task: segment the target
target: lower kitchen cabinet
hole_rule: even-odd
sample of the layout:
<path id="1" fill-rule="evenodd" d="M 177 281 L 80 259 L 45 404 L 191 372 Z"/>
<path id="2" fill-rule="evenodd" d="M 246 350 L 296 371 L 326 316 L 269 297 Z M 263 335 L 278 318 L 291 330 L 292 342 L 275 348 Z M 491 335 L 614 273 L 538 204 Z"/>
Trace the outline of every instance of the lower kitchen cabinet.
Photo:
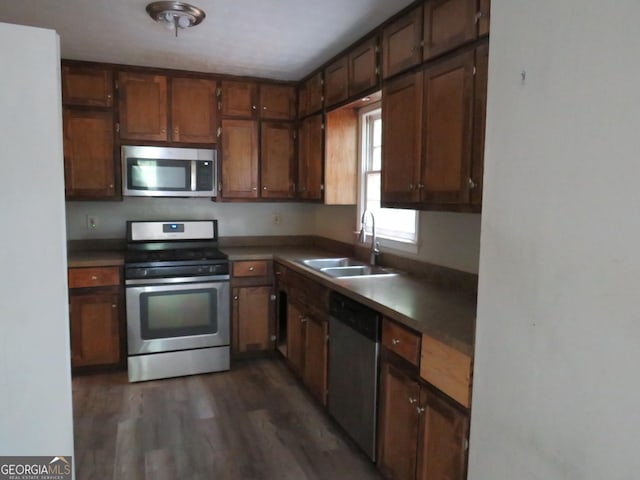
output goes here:
<path id="1" fill-rule="evenodd" d="M 305 325 L 307 319 L 296 305 L 289 303 L 287 306 L 287 358 L 292 368 L 298 375 L 302 376 L 304 372 L 305 360 Z"/>
<path id="2" fill-rule="evenodd" d="M 122 303 L 120 294 L 111 292 L 98 292 L 94 293 L 70 293 L 70 316 L 72 367 L 83 367 L 103 365 L 117 365 L 121 362 L 120 331 Z"/>
<path id="3" fill-rule="evenodd" d="M 327 323 L 318 320 L 309 315 L 308 320 L 305 324 L 306 329 L 304 347 L 305 345 L 305 356 L 303 380 L 305 384 L 313 396 L 317 398 L 323 405 L 326 405 L 327 381 Z"/>
<path id="4" fill-rule="evenodd" d="M 463 480 L 466 476 L 469 417 L 468 413 L 431 387 L 416 380 L 412 374 L 384 360 L 381 364 L 381 398 L 379 410 L 379 452 L 378 467 L 386 478 L 397 480 L 413 479 L 424 480 Z"/>
<path id="5" fill-rule="evenodd" d="M 252 352 L 262 352 L 272 350 L 275 345 L 275 335 L 274 306 L 275 296 L 273 292 L 272 263 L 266 260 L 246 260 L 232 262 L 232 350 L 234 354 L 242 354 Z"/>
<path id="6" fill-rule="evenodd" d="M 253 287 L 233 288 L 233 318 L 234 340 L 234 350 L 238 353 L 254 351 L 263 351 L 271 349 L 273 345 L 271 328 L 272 292 L 272 286 L 257 286 Z"/>
<path id="7" fill-rule="evenodd" d="M 73 368 L 79 370 L 89 370 L 94 367 L 123 367 L 125 360 L 123 298 L 119 267 L 92 267 L 90 268 L 69 268 L 68 273 L 70 320 L 71 362 Z"/>

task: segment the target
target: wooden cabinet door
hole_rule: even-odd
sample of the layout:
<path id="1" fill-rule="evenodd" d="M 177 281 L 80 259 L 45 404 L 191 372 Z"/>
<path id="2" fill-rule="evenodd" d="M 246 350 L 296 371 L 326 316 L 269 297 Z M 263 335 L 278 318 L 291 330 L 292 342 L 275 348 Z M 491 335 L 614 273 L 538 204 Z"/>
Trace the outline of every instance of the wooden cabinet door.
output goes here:
<path id="1" fill-rule="evenodd" d="M 296 305 L 289 302 L 287 305 L 287 358 L 294 371 L 300 376 L 304 376 L 305 356 L 305 335 L 307 318 L 302 313 L 302 312 Z"/>
<path id="2" fill-rule="evenodd" d="M 305 346 L 305 365 L 303 377 L 303 381 L 311 393 L 315 397 L 324 405 L 326 405 L 327 381 L 327 324 L 311 317 L 306 321 Z"/>
<path id="3" fill-rule="evenodd" d="M 474 52 L 466 52 L 426 70 L 424 74 L 424 134 L 423 138 L 422 201 L 426 203 L 455 204 L 468 203 L 471 155 L 473 108 L 473 82 Z"/>
<path id="4" fill-rule="evenodd" d="M 295 88 L 291 86 L 263 84 L 260 87 L 260 114 L 262 119 L 285 120 L 293 120 L 295 117 Z"/>
<path id="5" fill-rule="evenodd" d="M 112 71 L 108 69 L 91 67 L 71 66 L 62 66 L 62 93 L 63 105 L 74 105 L 100 107 L 111 107 L 113 104 L 113 84 Z"/>
<path id="6" fill-rule="evenodd" d="M 306 81 L 306 113 L 309 114 L 315 113 L 323 108 L 323 101 L 324 101 L 322 72 L 318 72 Z"/>
<path id="7" fill-rule="evenodd" d="M 228 116 L 248 118 L 253 118 L 257 113 L 257 86 L 255 83 L 230 81 L 222 81 L 221 106 L 221 115 Z"/>
<path id="8" fill-rule="evenodd" d="M 258 139 L 257 122 L 252 120 L 222 120 L 221 143 L 222 194 L 223 198 L 257 198 L 258 194 Z"/>
<path id="9" fill-rule="evenodd" d="M 113 115 L 110 111 L 73 110 L 65 108 L 63 117 L 65 185 L 67 199 L 92 198 L 113 198 L 116 194 L 115 180 Z"/>
<path id="10" fill-rule="evenodd" d="M 411 203 L 419 201 L 419 187 L 422 129 L 422 73 L 418 72 L 403 76 L 384 86 L 382 102 L 382 188 L 381 197 L 383 206 L 395 203 Z"/>
<path id="11" fill-rule="evenodd" d="M 239 353 L 251 351 L 264 351 L 272 348 L 271 331 L 270 327 L 271 321 L 271 298 L 272 288 L 268 286 L 258 286 L 254 287 L 242 287 L 233 289 L 233 350 Z"/>
<path id="12" fill-rule="evenodd" d="M 99 365 L 118 364 L 121 358 L 120 343 L 120 296 L 115 293 L 102 293 L 82 294 L 70 293 L 70 320 L 72 367 Z"/>
<path id="13" fill-rule="evenodd" d="M 424 37 L 423 60 L 428 60 L 457 47 L 476 38 L 476 6 L 477 0 L 428 0 L 424 6 Z"/>
<path id="14" fill-rule="evenodd" d="M 473 133 L 472 161 L 469 185 L 472 205 L 479 206 L 482 204 L 484 158 L 485 138 L 487 87 L 488 61 L 489 45 L 487 44 L 476 48 L 476 70 L 474 92 Z"/>
<path id="15" fill-rule="evenodd" d="M 379 413 L 379 446 L 378 467 L 387 478 L 407 480 L 415 478 L 416 474 L 418 435 L 418 410 L 420 395 L 420 385 L 402 372 L 402 371 L 386 362 L 381 363 L 381 391 Z"/>
<path id="16" fill-rule="evenodd" d="M 322 175 L 323 153 L 323 119 L 322 114 L 317 114 L 303 120 L 300 131 L 299 157 L 298 168 L 298 183 L 297 190 L 299 198 L 311 200 L 322 200 Z"/>
<path id="17" fill-rule="evenodd" d="M 307 115 L 308 111 L 308 103 L 307 88 L 306 83 L 302 82 L 304 83 L 299 84 L 298 89 L 298 118 L 302 118 Z"/>
<path id="18" fill-rule="evenodd" d="M 480 10 L 478 13 L 479 18 L 478 23 L 478 33 L 480 36 L 488 34 L 490 30 L 490 16 L 491 0 L 480 0 Z"/>
<path id="19" fill-rule="evenodd" d="M 292 186 L 293 182 L 294 150 L 294 125 L 286 122 L 280 122 L 262 121 L 261 126 L 261 198 L 289 198 L 293 196 Z"/>
<path id="20" fill-rule="evenodd" d="M 120 73 L 119 80 L 120 138 L 124 140 L 137 140 L 168 141 L 167 128 L 167 80 L 165 76 L 131 73 Z"/>
<path id="21" fill-rule="evenodd" d="M 354 96 L 378 86 L 378 62 L 377 58 L 378 42 L 378 37 L 374 37 L 359 45 L 350 51 L 348 58 L 349 64 L 349 97 Z"/>
<path id="22" fill-rule="evenodd" d="M 329 107 L 347 99 L 349 94 L 349 71 L 348 73 L 349 60 L 348 56 L 344 56 L 325 68 L 324 72 L 325 84 L 325 99 L 327 107 Z"/>
<path id="23" fill-rule="evenodd" d="M 172 121 L 172 140 L 176 142 L 191 143 L 216 143 L 217 114 L 216 82 L 204 79 L 180 78 L 174 78 L 171 82 L 172 99 L 171 103 Z"/>
<path id="24" fill-rule="evenodd" d="M 399 73 L 420 63 L 422 59 L 421 44 L 422 40 L 423 14 L 422 6 L 421 5 L 404 16 L 384 28 L 383 33 L 383 78 L 387 78 Z"/>
<path id="25" fill-rule="evenodd" d="M 423 387 L 421 394 L 418 472 L 417 480 L 462 480 L 466 478 L 467 443 L 469 423 L 469 418 L 467 414 L 459 410 L 448 401 L 431 391 Z"/>

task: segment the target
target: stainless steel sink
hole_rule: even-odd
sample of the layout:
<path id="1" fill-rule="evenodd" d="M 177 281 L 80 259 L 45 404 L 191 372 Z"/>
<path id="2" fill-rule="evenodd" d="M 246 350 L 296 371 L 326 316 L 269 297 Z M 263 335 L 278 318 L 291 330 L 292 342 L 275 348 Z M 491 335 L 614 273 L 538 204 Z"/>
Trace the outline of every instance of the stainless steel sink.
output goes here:
<path id="1" fill-rule="evenodd" d="M 300 262 L 309 267 L 314 269 L 319 270 L 326 268 L 342 267 L 353 266 L 364 266 L 365 264 L 361 262 L 351 259 L 351 258 L 342 257 L 340 258 L 327 258 L 305 259 Z"/>
<path id="2" fill-rule="evenodd" d="M 378 276 L 392 276 L 397 275 L 396 273 L 378 266 L 360 265 L 351 265 L 353 266 L 336 267 L 324 268 L 320 269 L 321 272 L 335 278 L 359 277 Z"/>
<path id="3" fill-rule="evenodd" d="M 366 277 L 377 276 L 389 276 L 398 275 L 395 272 L 378 266 L 372 266 L 350 258 L 344 257 L 338 258 L 320 258 L 300 260 L 300 263 L 331 277 L 336 278 Z"/>

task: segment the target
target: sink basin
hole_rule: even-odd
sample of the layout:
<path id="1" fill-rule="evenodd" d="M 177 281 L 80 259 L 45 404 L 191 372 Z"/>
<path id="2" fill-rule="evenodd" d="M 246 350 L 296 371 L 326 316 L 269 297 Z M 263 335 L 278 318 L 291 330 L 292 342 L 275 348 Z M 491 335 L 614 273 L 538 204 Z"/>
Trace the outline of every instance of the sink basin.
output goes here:
<path id="1" fill-rule="evenodd" d="M 339 258 L 319 258 L 299 260 L 300 263 L 320 272 L 333 278 L 371 277 L 374 276 L 390 276 L 397 275 L 396 273 L 387 269 L 377 266 L 371 266 L 359 261 L 344 256 Z"/>
<path id="2" fill-rule="evenodd" d="M 317 270 L 321 270 L 327 268 L 343 267 L 356 266 L 365 266 L 363 263 L 346 257 L 340 258 L 328 258 L 306 259 L 300 262 L 309 267 Z"/>
<path id="3" fill-rule="evenodd" d="M 365 265 L 351 265 L 349 266 L 345 266 L 322 268 L 319 270 L 325 274 L 335 278 L 367 277 L 374 276 L 394 276 L 396 273 L 384 268 L 375 266 Z"/>

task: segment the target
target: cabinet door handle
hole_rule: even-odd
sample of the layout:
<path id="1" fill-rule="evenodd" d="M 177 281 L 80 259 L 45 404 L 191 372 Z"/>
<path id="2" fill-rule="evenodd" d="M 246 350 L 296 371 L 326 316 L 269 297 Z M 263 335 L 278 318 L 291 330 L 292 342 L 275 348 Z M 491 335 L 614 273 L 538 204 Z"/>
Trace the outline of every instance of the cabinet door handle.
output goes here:
<path id="1" fill-rule="evenodd" d="M 263 190 L 267 191 L 265 190 L 267 190 L 267 186 L 263 186 Z"/>
<path id="2" fill-rule="evenodd" d="M 166 133 L 166 128 L 162 128 L 161 131 L 161 133 L 164 133 L 162 134 Z"/>
<path id="3" fill-rule="evenodd" d="M 112 308 L 116 308 L 118 306 L 116 304 L 112 304 L 111 306 Z"/>
<path id="4" fill-rule="evenodd" d="M 267 106 L 263 106 L 263 110 L 266 111 L 267 110 Z"/>
<path id="5" fill-rule="evenodd" d="M 421 414 L 425 411 L 425 408 L 423 407 L 416 407 L 416 410 L 419 416 Z"/>
<path id="6" fill-rule="evenodd" d="M 410 397 L 409 399 L 409 403 L 412 404 L 418 403 L 417 402 L 417 398 L 413 397 Z"/>
<path id="7" fill-rule="evenodd" d="M 271 294 L 270 296 L 270 300 L 273 301 L 275 301 L 277 297 L 276 296 L 275 294 Z"/>
<path id="8" fill-rule="evenodd" d="M 392 341 L 392 345 L 398 345 L 400 342 L 400 340 L 395 338 L 393 338 Z"/>
<path id="9" fill-rule="evenodd" d="M 414 190 L 414 186 L 413 184 L 409 184 L 408 189 L 409 191 L 413 191 Z"/>
<path id="10" fill-rule="evenodd" d="M 473 190 L 474 189 L 478 186 L 477 185 L 473 180 L 472 178 L 468 178 L 468 183 L 469 189 Z"/>
<path id="11" fill-rule="evenodd" d="M 252 187 L 252 191 L 257 191 L 257 187 Z"/>
<path id="12" fill-rule="evenodd" d="M 256 105 L 252 105 L 252 109 L 255 110 L 257 110 L 257 106 Z"/>
<path id="13" fill-rule="evenodd" d="M 238 300 L 238 296 L 236 296 L 238 295 L 234 296 L 234 300 L 237 301 Z"/>

